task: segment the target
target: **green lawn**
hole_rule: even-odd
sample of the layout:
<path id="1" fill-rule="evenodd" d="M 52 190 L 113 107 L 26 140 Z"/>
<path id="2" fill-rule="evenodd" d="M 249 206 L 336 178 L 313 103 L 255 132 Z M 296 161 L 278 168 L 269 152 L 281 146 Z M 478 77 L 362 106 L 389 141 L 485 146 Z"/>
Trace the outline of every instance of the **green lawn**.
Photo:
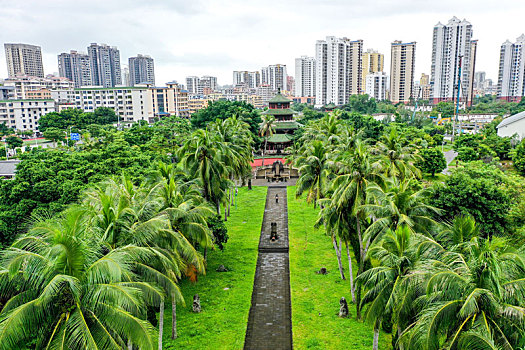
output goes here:
<path id="1" fill-rule="evenodd" d="M 440 182 L 444 182 L 448 176 L 444 174 L 440 173 L 436 173 L 434 177 L 433 178 L 431 174 L 424 174 L 423 176 L 423 180 L 430 183 Z"/>
<path id="2" fill-rule="evenodd" d="M 193 284 L 186 280 L 181 282 L 180 286 L 186 302 L 186 306 L 178 306 L 177 313 L 178 338 L 171 341 L 171 306 L 167 305 L 165 315 L 164 340 L 164 349 L 243 349 L 248 316 L 250 308 L 256 263 L 258 242 L 260 235 L 267 188 L 263 187 L 255 187 L 250 191 L 245 187 L 239 189 L 237 209 L 232 209 L 232 213 L 227 223 L 229 239 L 223 252 L 216 250 L 209 253 L 207 274 L 199 277 L 198 283 Z M 201 299 L 202 313 L 196 314 L 191 312 L 193 294 L 199 294 Z M 221 263 L 232 271 L 219 273 L 215 270 Z"/>
<path id="3" fill-rule="evenodd" d="M 373 334 L 372 327 L 355 319 L 355 307 L 349 303 L 351 318 L 343 319 L 338 317 L 339 305 L 339 299 L 344 296 L 350 303 L 351 298 L 349 281 L 342 281 L 339 275 L 336 257 L 331 241 L 324 233 L 323 229 L 315 230 L 313 226 L 317 216 L 317 210 L 307 205 L 304 199 L 295 200 L 295 187 L 288 187 L 288 214 L 290 245 L 290 267 L 292 310 L 293 338 L 295 349 L 368 349 L 372 347 Z M 382 334 L 380 340 L 380 349 L 391 349 L 389 335 Z M 314 272 L 325 266 L 329 272 L 328 275 L 319 275 Z M 354 264 L 353 268 L 354 274 L 358 267 Z M 345 265 L 348 266 L 345 253 Z"/>
<path id="4" fill-rule="evenodd" d="M 36 144 L 40 145 L 45 144 L 52 143 L 52 141 L 46 140 L 36 140 L 32 139 L 34 140 L 24 140 L 24 146 L 32 145 L 36 145 Z"/>

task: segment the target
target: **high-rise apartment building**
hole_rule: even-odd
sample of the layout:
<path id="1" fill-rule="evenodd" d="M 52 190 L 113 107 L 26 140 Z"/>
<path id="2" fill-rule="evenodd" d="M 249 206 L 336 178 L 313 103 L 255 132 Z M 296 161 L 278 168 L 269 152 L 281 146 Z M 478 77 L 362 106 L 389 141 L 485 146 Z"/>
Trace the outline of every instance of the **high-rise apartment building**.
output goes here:
<path id="1" fill-rule="evenodd" d="M 482 71 L 478 71 L 480 72 L 476 72 L 474 76 L 474 88 L 477 89 L 483 89 L 483 84 L 486 79 L 486 72 Z"/>
<path id="2" fill-rule="evenodd" d="M 218 86 L 217 81 L 217 77 L 209 76 L 203 76 L 200 78 L 199 85 L 199 93 L 202 94 L 204 93 L 207 94 L 217 91 Z"/>
<path id="3" fill-rule="evenodd" d="M 248 85 L 249 76 L 249 72 L 247 71 L 233 71 L 233 85 L 234 87 L 243 85 L 246 86 Z"/>
<path id="4" fill-rule="evenodd" d="M 122 79 L 123 85 L 127 87 L 131 86 L 130 75 L 129 66 L 127 65 L 122 65 Z"/>
<path id="5" fill-rule="evenodd" d="M 454 16 L 446 25 L 439 23 L 433 28 L 433 44 L 431 74 L 432 96 L 432 102 L 437 103 L 441 101 L 452 101 L 456 99 L 457 95 L 457 86 L 460 63 L 461 61 L 461 75 L 460 100 L 468 104 L 472 101 L 471 97 L 473 84 L 473 70 L 475 65 L 477 42 L 472 39 L 473 34 L 472 25 L 466 20 L 461 21 Z"/>
<path id="6" fill-rule="evenodd" d="M 377 100 L 386 100 L 386 92 L 388 84 L 388 75 L 384 72 L 375 72 L 373 73 L 368 73 L 366 77 L 365 92 L 368 96 Z"/>
<path id="7" fill-rule="evenodd" d="M 6 43 L 4 45 L 6 57 L 8 73 L 8 77 L 13 77 L 18 74 L 44 78 L 44 73 L 42 58 L 41 47 L 33 45 L 17 43 Z"/>
<path id="8" fill-rule="evenodd" d="M 410 101 L 410 99 L 417 97 L 418 92 L 414 90 L 415 51 L 416 49 L 416 43 L 412 42 L 404 43 L 400 41 L 394 41 L 391 45 L 391 59 L 390 82 L 390 99 L 393 103 L 397 103 L 401 102 L 406 103 Z"/>
<path id="9" fill-rule="evenodd" d="M 310 97 L 315 96 L 316 70 L 316 63 L 315 58 L 306 56 L 301 56 L 300 58 L 296 58 L 295 63 L 295 96 L 300 97 Z"/>
<path id="10" fill-rule="evenodd" d="M 248 88 L 253 89 L 257 88 L 261 83 L 261 75 L 259 71 L 233 71 L 233 87 L 239 86 L 243 86 Z"/>
<path id="11" fill-rule="evenodd" d="M 248 73 L 248 87 L 251 89 L 256 89 L 261 83 L 261 73 L 258 71 L 253 71 Z"/>
<path id="12" fill-rule="evenodd" d="M 262 77 L 261 82 L 270 86 L 272 90 L 283 90 L 283 91 L 287 89 L 286 82 L 287 84 L 287 72 L 286 65 L 280 64 L 276 64 L 274 65 L 270 65 L 261 69 L 261 75 Z"/>
<path id="13" fill-rule="evenodd" d="M 294 96 L 295 92 L 295 80 L 293 76 L 287 76 L 286 85 L 286 91 L 288 91 L 289 95 Z"/>
<path id="14" fill-rule="evenodd" d="M 429 85 L 430 81 L 430 76 L 428 74 L 422 73 L 420 79 L 420 86 Z"/>
<path id="15" fill-rule="evenodd" d="M 322 106 L 331 103 L 338 105 L 342 105 L 348 102 L 350 95 L 359 94 L 362 88 L 362 60 L 363 40 L 357 40 L 353 41 L 347 38 L 337 38 L 333 36 L 329 36 L 324 40 L 317 40 L 316 45 L 316 106 Z"/>
<path id="16" fill-rule="evenodd" d="M 130 86 L 134 86 L 136 84 L 141 84 L 145 83 L 155 85 L 154 60 L 150 56 L 138 54 L 136 57 L 131 57 L 128 59 L 129 67 L 129 72 Z"/>
<path id="17" fill-rule="evenodd" d="M 91 66 L 89 58 L 87 54 L 71 50 L 70 53 L 62 53 L 58 55 L 58 60 L 59 76 L 64 77 L 72 81 L 75 87 L 90 86 L 92 82 Z"/>
<path id="18" fill-rule="evenodd" d="M 509 101 L 519 102 L 525 94 L 525 34 L 523 34 L 517 38 L 516 42 L 512 43 L 508 40 L 501 45 L 497 92 L 498 98 Z"/>
<path id="19" fill-rule="evenodd" d="M 120 51 L 115 47 L 111 47 L 105 44 L 100 45 L 93 43 L 87 48 L 91 66 L 92 78 L 92 86 L 112 87 L 122 84 L 122 80 L 120 60 Z"/>
<path id="20" fill-rule="evenodd" d="M 419 86 L 421 89 L 420 99 L 427 101 L 431 100 L 432 89 L 430 83 L 430 77 L 428 74 L 422 73 L 419 83 Z"/>
<path id="21" fill-rule="evenodd" d="M 362 76 L 363 86 L 362 91 L 365 91 L 366 80 L 366 76 L 370 73 L 383 72 L 384 68 L 384 55 L 372 49 L 368 49 L 367 51 L 363 53 L 362 60 Z"/>
<path id="22" fill-rule="evenodd" d="M 199 89 L 200 81 L 199 77 L 195 76 L 188 76 L 190 77 L 186 77 L 186 88 L 189 94 L 198 94 Z"/>

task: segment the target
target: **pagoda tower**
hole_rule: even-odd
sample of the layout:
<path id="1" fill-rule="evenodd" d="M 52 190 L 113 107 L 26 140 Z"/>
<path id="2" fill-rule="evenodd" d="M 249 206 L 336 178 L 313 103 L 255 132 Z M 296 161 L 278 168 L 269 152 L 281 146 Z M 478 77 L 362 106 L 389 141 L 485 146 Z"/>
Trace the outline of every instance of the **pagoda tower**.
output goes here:
<path id="1" fill-rule="evenodd" d="M 289 108 L 292 101 L 282 95 L 279 90 L 277 94 L 269 102 L 269 109 L 261 113 L 264 115 L 271 115 L 275 117 L 274 129 L 274 133 L 267 141 L 267 152 L 270 154 L 285 154 L 285 148 L 292 146 L 294 132 L 303 125 L 295 121 L 295 115 L 298 113 Z"/>

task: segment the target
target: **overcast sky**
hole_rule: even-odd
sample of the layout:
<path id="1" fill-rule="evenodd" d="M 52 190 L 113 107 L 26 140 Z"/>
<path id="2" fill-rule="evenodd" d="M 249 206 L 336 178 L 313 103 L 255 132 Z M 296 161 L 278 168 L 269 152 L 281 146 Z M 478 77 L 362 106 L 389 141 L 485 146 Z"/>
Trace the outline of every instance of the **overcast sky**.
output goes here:
<path id="1" fill-rule="evenodd" d="M 232 70 L 259 70 L 262 66 L 279 63 L 287 65 L 289 75 L 294 75 L 294 59 L 303 55 L 314 56 L 315 41 L 329 35 L 364 40 L 364 49 L 373 48 L 385 54 L 385 71 L 389 74 L 390 44 L 393 40 L 416 41 L 416 74 L 430 73 L 433 26 L 439 21 L 446 23 L 454 15 L 461 19 L 465 18 L 473 24 L 474 38 L 479 40 L 476 71 L 486 71 L 488 78 L 497 79 L 500 44 L 507 39 L 513 41 L 525 31 L 525 0 L 396 0 L 149 0 L 0 0 L 0 38 L 2 43 L 19 42 L 42 46 L 45 74 L 57 72 L 57 54 L 71 50 L 85 51 L 91 42 L 105 43 L 120 48 L 122 64 L 127 64 L 128 57 L 141 53 L 150 55 L 155 59 L 156 81 L 158 86 L 174 79 L 185 84 L 185 77 L 191 75 L 216 75 L 220 84 L 232 84 Z M 1 49 L 0 66 L 0 77 L 7 77 L 5 54 Z"/>

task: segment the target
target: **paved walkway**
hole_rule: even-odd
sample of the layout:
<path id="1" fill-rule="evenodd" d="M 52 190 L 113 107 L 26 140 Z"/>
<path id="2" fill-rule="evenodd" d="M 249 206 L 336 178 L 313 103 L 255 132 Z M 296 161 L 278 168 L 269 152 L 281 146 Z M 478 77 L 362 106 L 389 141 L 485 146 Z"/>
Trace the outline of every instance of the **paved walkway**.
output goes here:
<path id="1" fill-rule="evenodd" d="M 445 160 L 446 158 L 447 168 L 442 171 L 442 173 L 446 175 L 450 175 L 450 172 L 448 167 L 451 162 L 457 157 L 458 153 L 453 150 L 448 151 L 444 152 Z"/>
<path id="2" fill-rule="evenodd" d="M 259 251 L 247 329 L 246 334 L 244 349 L 292 349 L 292 335 L 289 269 L 288 242 L 288 228 L 287 207 L 286 186 L 276 186 L 268 187 L 264 216 L 259 245 Z M 272 222 L 277 223 L 278 240 L 272 243 L 270 239 Z M 278 204 L 274 199 L 278 194 Z"/>

